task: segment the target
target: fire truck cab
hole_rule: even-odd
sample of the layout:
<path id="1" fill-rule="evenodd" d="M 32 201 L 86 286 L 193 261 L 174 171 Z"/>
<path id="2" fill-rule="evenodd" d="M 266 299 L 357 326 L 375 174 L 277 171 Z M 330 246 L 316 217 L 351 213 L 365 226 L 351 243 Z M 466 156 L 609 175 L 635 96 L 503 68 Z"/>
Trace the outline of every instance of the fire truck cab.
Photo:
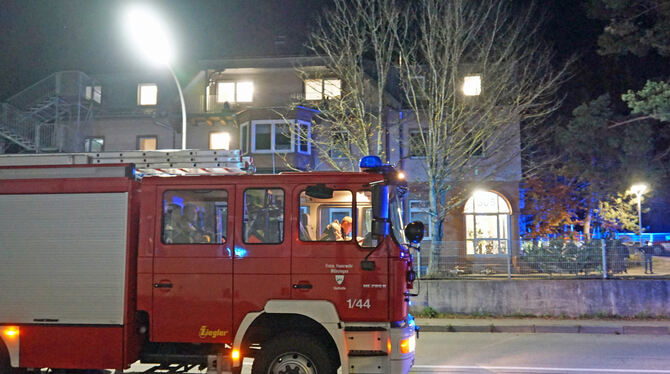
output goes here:
<path id="1" fill-rule="evenodd" d="M 410 242 L 418 242 L 423 231 L 416 222 L 404 229 L 399 206 L 407 187 L 400 173 L 373 156 L 362 159 L 360 172 L 294 172 L 275 175 L 252 175 L 220 163 L 211 169 L 192 162 L 193 168 L 135 163 L 127 156 L 102 163 L 90 160 L 63 165 L 34 165 L 24 162 L 0 168 L 0 284 L 0 368 L 125 369 L 137 361 L 183 370 L 198 366 L 219 372 L 240 372 L 243 357 L 253 358 L 252 373 L 333 373 L 341 366 L 343 373 L 407 373 L 413 364 L 416 328 L 407 309 L 414 276 Z M 244 165 L 237 152 L 232 158 Z"/>

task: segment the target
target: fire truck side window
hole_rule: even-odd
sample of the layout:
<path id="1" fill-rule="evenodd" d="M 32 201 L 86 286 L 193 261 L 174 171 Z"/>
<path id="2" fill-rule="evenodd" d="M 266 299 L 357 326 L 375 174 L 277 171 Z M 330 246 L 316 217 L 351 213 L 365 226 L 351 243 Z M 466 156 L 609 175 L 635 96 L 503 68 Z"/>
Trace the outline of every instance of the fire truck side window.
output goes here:
<path id="1" fill-rule="evenodd" d="M 228 193 L 224 190 L 181 190 L 177 191 L 165 191 L 163 198 L 163 212 L 162 239 L 164 244 L 206 244 L 225 243 L 227 236 L 228 210 Z"/>
<path id="2" fill-rule="evenodd" d="M 243 241 L 249 244 L 277 244 L 283 242 L 284 236 L 284 191 L 280 189 L 246 189 L 244 195 Z"/>
<path id="3" fill-rule="evenodd" d="M 301 241 L 348 241 L 352 239 L 353 231 L 352 207 L 353 197 L 351 191 L 341 190 L 335 190 L 331 199 L 321 199 L 308 196 L 304 190 L 300 195 L 300 206 L 299 237 Z"/>
<path id="4" fill-rule="evenodd" d="M 376 239 L 373 239 L 371 230 L 372 222 L 372 209 L 371 205 L 372 195 L 370 191 L 361 191 L 356 194 L 356 206 L 358 219 L 357 220 L 357 236 L 359 244 L 363 247 L 374 247 L 378 244 Z"/>

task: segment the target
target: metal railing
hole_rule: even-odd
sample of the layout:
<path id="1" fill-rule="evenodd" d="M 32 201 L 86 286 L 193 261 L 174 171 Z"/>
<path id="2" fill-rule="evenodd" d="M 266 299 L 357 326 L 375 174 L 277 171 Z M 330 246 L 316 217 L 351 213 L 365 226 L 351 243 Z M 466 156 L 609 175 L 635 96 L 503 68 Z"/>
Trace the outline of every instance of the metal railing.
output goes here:
<path id="1" fill-rule="evenodd" d="M 26 111 L 30 109 L 33 105 L 53 96 L 76 98 L 79 100 L 93 99 L 94 93 L 90 93 L 90 98 L 86 98 L 86 87 L 92 87 L 93 89 L 98 85 L 95 80 L 87 76 L 85 73 L 77 71 L 61 71 L 53 74 L 37 82 L 7 99 L 6 102 L 21 110 Z"/>
<path id="2" fill-rule="evenodd" d="M 79 150 L 82 138 L 78 132 L 82 125 L 91 119 L 93 103 L 100 102 L 101 94 L 98 82 L 79 71 L 64 71 L 52 74 L 11 97 L 0 108 L 0 134 L 28 150 L 37 152 L 48 151 Z M 74 118 L 71 113 L 77 113 Z"/>
<path id="3" fill-rule="evenodd" d="M 14 141 L 20 142 L 25 146 L 30 148 L 35 146 L 36 126 L 42 122 L 37 119 L 30 117 L 14 106 L 4 102 L 0 107 L 1 108 L 0 117 L 0 130 L 7 136 L 12 137 Z"/>
<path id="4" fill-rule="evenodd" d="M 532 241 L 510 241 L 510 253 L 479 254 L 469 253 L 467 242 L 422 242 L 420 255 L 414 259 L 415 269 L 421 278 L 444 279 L 501 279 L 524 278 L 531 279 L 564 278 L 624 278 L 655 277 L 670 278 L 670 248 L 659 244 L 641 248 L 636 243 L 613 240 L 593 240 L 589 242 L 578 242 L 558 240 Z"/>

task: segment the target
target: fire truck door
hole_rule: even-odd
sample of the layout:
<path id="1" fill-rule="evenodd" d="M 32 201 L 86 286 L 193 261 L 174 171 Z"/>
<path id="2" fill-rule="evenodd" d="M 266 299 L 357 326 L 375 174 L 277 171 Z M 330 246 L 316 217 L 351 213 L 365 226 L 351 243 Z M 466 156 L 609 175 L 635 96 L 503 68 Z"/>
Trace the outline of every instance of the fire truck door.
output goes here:
<path id="1" fill-rule="evenodd" d="M 341 318 L 351 321 L 373 321 L 387 319 L 388 291 L 388 266 L 387 251 L 381 244 L 375 249 L 376 243 L 368 243 L 371 223 L 369 191 L 355 191 L 361 186 L 341 185 L 327 185 L 332 190 L 332 197 L 309 193 L 308 186 L 300 186 L 294 193 L 294 198 L 299 201 L 300 216 L 292 226 L 296 233 L 292 253 L 291 273 L 292 299 L 309 299 L 330 300 L 336 307 Z M 363 270 L 361 263 L 369 253 L 375 264 L 374 269 Z"/>
<path id="2" fill-rule="evenodd" d="M 232 219 L 234 186 L 216 186 L 215 190 L 211 186 L 167 187 L 159 188 L 157 207 L 163 218 L 157 222 L 155 243 L 152 316 L 150 321 L 152 341 L 169 342 L 232 343 L 232 247 L 233 240 Z"/>

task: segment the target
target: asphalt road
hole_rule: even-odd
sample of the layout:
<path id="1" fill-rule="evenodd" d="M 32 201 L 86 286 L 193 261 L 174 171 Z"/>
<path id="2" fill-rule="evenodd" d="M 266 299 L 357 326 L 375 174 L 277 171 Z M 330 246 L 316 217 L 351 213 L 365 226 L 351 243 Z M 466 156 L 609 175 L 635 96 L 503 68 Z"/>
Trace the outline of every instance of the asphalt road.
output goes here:
<path id="1" fill-rule="evenodd" d="M 414 373 L 587 373 L 670 373 L 670 336 L 659 336 L 592 334 L 522 334 L 500 333 L 427 333 L 423 332 L 417 342 L 417 352 Z"/>
<path id="2" fill-rule="evenodd" d="M 642 374 L 670 374 L 670 335 L 664 336 L 642 335 L 533 333 L 529 334 L 501 333 L 468 333 L 422 332 L 417 343 L 415 365 L 411 373 L 420 374 L 447 373 L 526 374 L 555 374 L 559 373 L 576 374 L 592 374 L 596 373 L 627 374 L 637 373 Z M 149 369 L 149 365 L 134 364 L 126 373 L 139 373 Z M 245 359 L 242 374 L 250 374 L 252 359 Z M 205 373 L 194 368 L 191 373 Z"/>

